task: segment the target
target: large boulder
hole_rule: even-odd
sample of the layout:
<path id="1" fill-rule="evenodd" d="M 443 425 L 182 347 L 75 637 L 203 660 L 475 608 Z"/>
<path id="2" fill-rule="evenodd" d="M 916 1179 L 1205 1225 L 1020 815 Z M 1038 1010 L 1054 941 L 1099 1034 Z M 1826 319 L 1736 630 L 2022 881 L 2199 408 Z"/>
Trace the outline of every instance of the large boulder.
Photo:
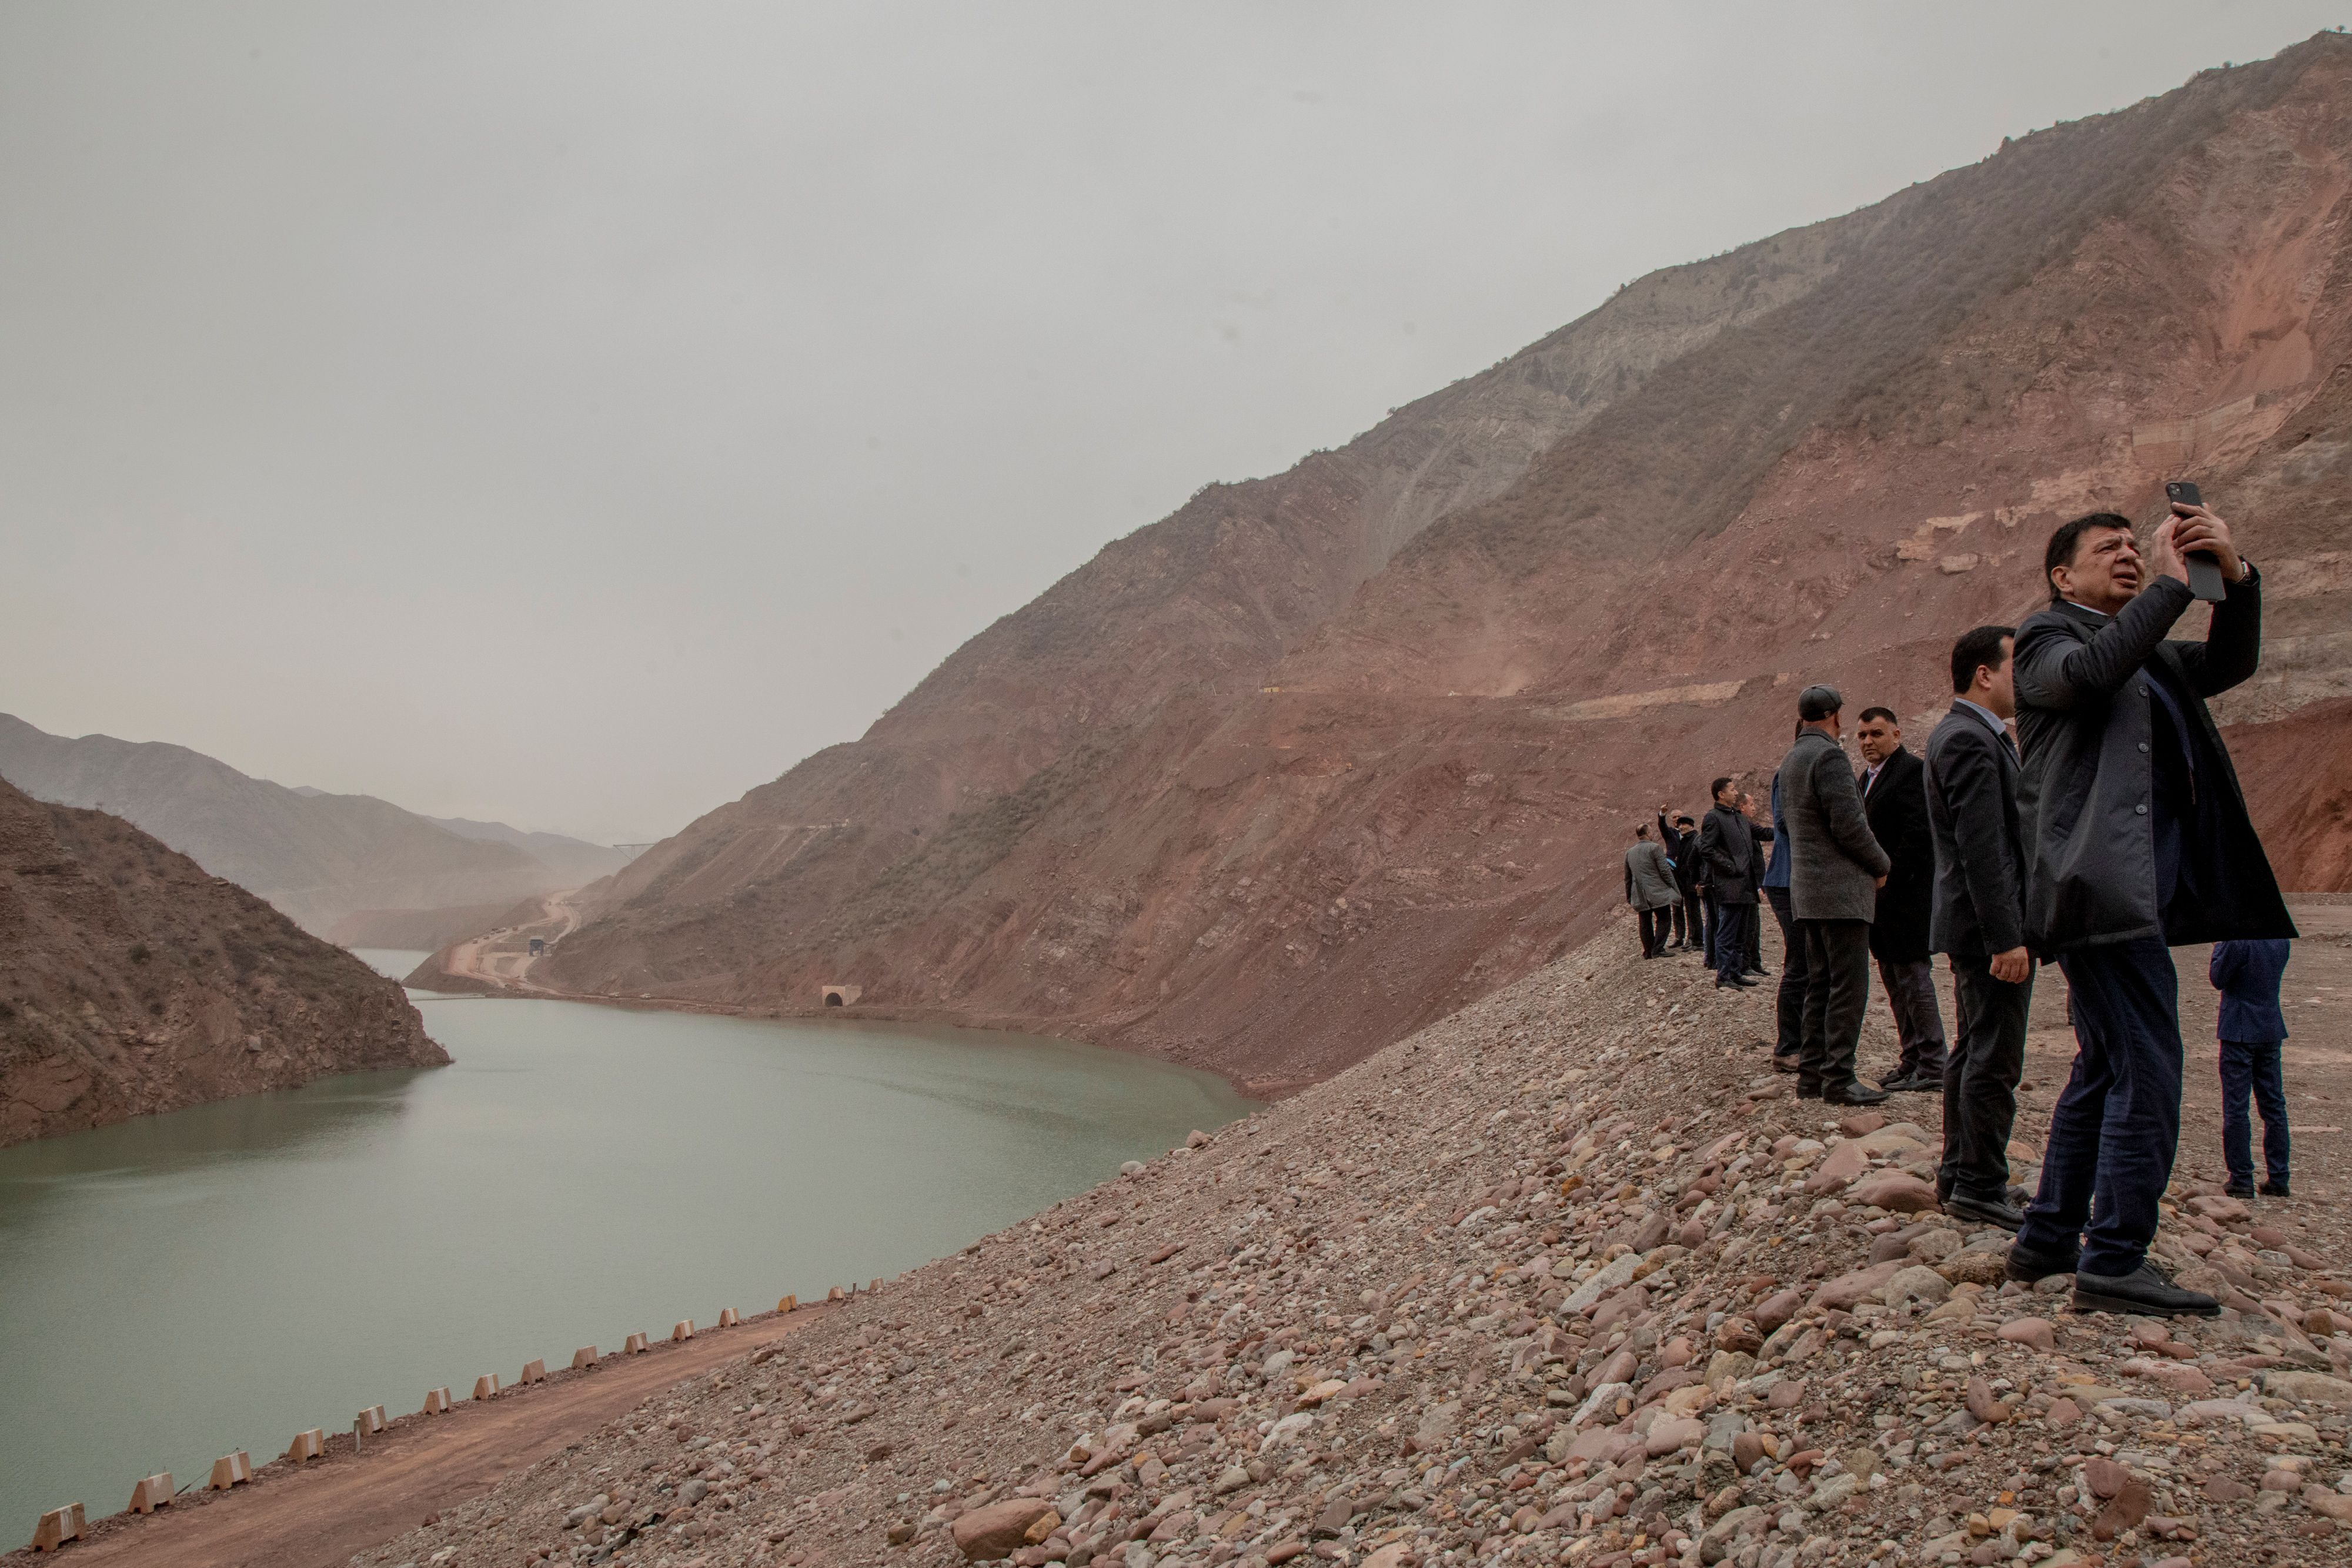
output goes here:
<path id="1" fill-rule="evenodd" d="M 958 1517 L 951 1525 L 955 1544 L 968 1562 L 1002 1560 L 1030 1542 L 1029 1532 L 1040 1521 L 1055 1511 L 1048 1500 L 1033 1498 L 1012 1498 L 975 1509 Z"/>

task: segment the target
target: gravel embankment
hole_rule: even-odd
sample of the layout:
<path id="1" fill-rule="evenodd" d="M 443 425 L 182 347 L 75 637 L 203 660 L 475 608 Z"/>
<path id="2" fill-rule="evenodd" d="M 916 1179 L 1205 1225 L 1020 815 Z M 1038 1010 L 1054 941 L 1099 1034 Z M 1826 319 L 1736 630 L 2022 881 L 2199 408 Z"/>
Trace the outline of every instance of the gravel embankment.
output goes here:
<path id="1" fill-rule="evenodd" d="M 689 1382 L 446 1518 L 354 1561 L 362 1564 L 937 1565 L 1012 1547 L 1014 1565 L 1260 1568 L 1308 1554 L 1338 1568 L 1486 1563 L 2313 1563 L 2351 1560 L 2352 1311 L 2333 1206 L 2266 1203 L 2257 1215 L 2183 1178 L 2159 1251 L 2234 1304 L 2220 1320 L 2167 1324 L 2070 1313 L 2066 1293 L 2002 1285 L 2003 1236 L 1944 1219 L 1928 1192 L 1939 1107 L 1916 1093 L 1843 1121 L 1764 1070 L 1770 990 L 1725 998 L 1688 962 L 1633 963 L 1616 932 L 1319 1086 L 886 1286 L 781 1348 Z"/>

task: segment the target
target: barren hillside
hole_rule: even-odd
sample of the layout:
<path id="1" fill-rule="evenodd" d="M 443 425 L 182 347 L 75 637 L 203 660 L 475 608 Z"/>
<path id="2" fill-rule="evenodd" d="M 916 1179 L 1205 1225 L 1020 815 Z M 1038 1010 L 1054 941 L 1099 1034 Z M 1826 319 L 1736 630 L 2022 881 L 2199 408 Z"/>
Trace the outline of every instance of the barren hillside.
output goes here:
<path id="1" fill-rule="evenodd" d="M 708 1568 L 953 1568 L 976 1560 L 1022 1568 L 1465 1568 L 1563 1563 L 1584 1568 L 1926 1568 L 1996 1563 L 2233 1567 L 2344 1563 L 2352 1534 L 2352 1282 L 2343 1266 L 2342 1128 L 2316 1124 L 2298 1148 L 2297 1198 L 2242 1205 L 2222 1196 L 2211 1067 L 2192 1078 L 2182 1160 L 2155 1250 L 2185 1281 L 2225 1299 L 2221 1317 L 2168 1322 L 2069 1312 L 2071 1277 L 2005 1282 L 2006 1234 L 1952 1222 L 1932 1205 L 1940 1105 L 1926 1094 L 1843 1119 L 1790 1100 L 1789 1080 L 1767 1071 L 1769 992 L 1721 997 L 1696 963 L 1638 963 L 1623 916 L 1595 943 L 1318 1085 L 859 1297 L 775 1344 L 685 1383 L 353 1563 L 704 1564 Z M 2297 1092 L 2341 1104 L 2348 1009 L 2303 995 L 2342 981 L 2351 954 L 2342 925 L 2298 947 Z M 2027 1181 L 2073 1046 L 2055 976 L 2039 988 L 2013 1173 Z M 1873 1067 L 1895 1054 L 1882 1019 L 1864 1046 Z M 125 1521 L 124 1542 L 165 1540 L 149 1521 Z M 2188 1004 L 2210 1040 L 2211 993 Z"/>
<path id="2" fill-rule="evenodd" d="M 1272 481 L 1211 488 L 973 641 L 855 745 L 835 748 L 698 823 L 600 888 L 534 983 L 761 1009 L 813 1007 L 822 983 L 858 984 L 867 1006 L 1125 1042 L 1276 1087 L 1317 1078 L 1522 973 L 1585 932 L 1614 896 L 1618 844 L 1661 798 L 1694 806 L 1715 772 L 1768 779 L 1798 685 L 1821 677 L 1927 723 L 1953 634 L 2034 606 L 2040 540 L 2063 517 L 2099 506 L 2153 517 L 2163 477 L 2189 474 L 2239 528 L 2271 586 L 2263 675 L 2224 704 L 2263 825 L 2300 886 L 2344 885 L 2342 811 L 2315 819 L 2282 768 L 2352 748 L 2344 726 L 2297 718 L 2352 690 L 2352 587 L 2335 526 L 2352 498 L 2352 283 L 2343 267 L 2352 170 L 2352 42 L 2325 34 L 2268 63 L 2206 73 L 2162 99 L 2033 135 L 1857 214 L 1645 279 L 1544 343 Z"/>
<path id="3" fill-rule="evenodd" d="M 398 988 L 346 953 L 304 933 L 282 914 L 112 815 L 38 802 L 0 781 L 0 1145 L 366 1068 L 442 1065 L 450 1058 L 423 1033 L 419 1016 Z"/>

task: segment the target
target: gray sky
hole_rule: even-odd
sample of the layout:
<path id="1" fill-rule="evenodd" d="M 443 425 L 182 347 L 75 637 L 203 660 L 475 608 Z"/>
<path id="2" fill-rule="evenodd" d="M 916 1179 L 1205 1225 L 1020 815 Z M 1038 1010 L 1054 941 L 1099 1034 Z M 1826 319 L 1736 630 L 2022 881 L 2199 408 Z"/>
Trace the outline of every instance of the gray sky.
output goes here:
<path id="1" fill-rule="evenodd" d="M 2262 57 L 2352 15 L 2352 5 L 936 5 L 57 4 L 0 3 L 0 706 L 50 731 L 178 741 L 266 777 L 608 840 L 653 839 L 864 726 L 967 636 L 1206 482 L 1273 473 L 1592 308 L 1629 277 L 1855 207 L 1993 151 L 2002 138 L 2166 91 L 2202 67 Z"/>

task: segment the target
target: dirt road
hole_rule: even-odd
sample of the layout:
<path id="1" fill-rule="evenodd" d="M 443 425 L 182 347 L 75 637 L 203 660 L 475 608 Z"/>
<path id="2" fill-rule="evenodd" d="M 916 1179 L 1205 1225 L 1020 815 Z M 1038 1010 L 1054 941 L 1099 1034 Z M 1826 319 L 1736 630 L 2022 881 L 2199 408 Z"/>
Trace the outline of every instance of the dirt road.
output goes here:
<path id="1" fill-rule="evenodd" d="M 794 1333 L 827 1310 L 814 1305 L 787 1317 L 765 1314 L 731 1330 L 705 1330 L 683 1344 L 661 1343 L 641 1356 L 608 1357 L 589 1372 L 556 1374 L 545 1384 L 510 1389 L 488 1403 L 461 1402 L 446 1416 L 405 1416 L 354 1455 L 349 1433 L 331 1438 L 328 1457 L 298 1469 L 279 1461 L 260 1469 L 253 1485 L 225 1493 L 191 1492 L 152 1516 L 118 1515 L 93 1522 L 92 1539 L 68 1546 L 58 1560 L 73 1563 L 136 1564 L 140 1568 L 338 1568 L 354 1554 L 418 1525 L 426 1517 L 480 1495 L 504 1478 L 562 1448 L 674 1385 Z M 0 1558 L 9 1567 L 53 1561 L 25 1550 Z"/>
<path id="2" fill-rule="evenodd" d="M 445 967 L 452 975 L 516 992 L 551 996 L 559 994 L 530 980 L 528 973 L 535 961 L 528 947 L 531 939 L 541 938 L 550 946 L 581 925 L 582 914 L 572 900 L 577 889 L 542 894 L 539 917 L 498 929 L 459 944 L 451 949 Z"/>

